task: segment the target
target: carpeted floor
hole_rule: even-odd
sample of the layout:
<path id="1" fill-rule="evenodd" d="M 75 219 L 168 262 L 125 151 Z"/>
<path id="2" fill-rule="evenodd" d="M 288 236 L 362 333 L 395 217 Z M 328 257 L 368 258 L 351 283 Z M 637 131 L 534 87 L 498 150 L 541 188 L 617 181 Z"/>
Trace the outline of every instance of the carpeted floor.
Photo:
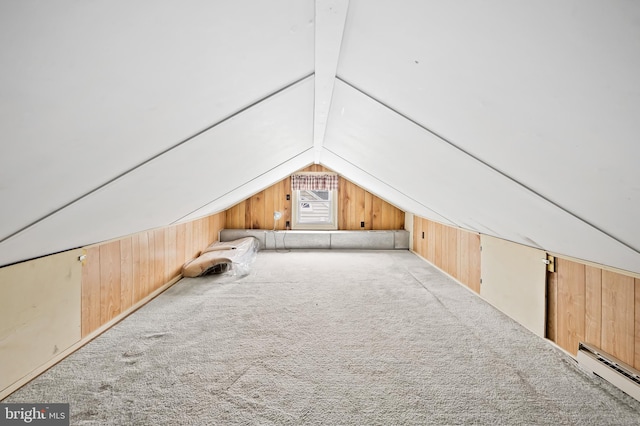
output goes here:
<path id="1" fill-rule="evenodd" d="M 146 306 L 14 394 L 3 402 L 70 402 L 73 425 L 214 425 L 255 424 L 398 425 L 402 424 L 555 425 L 640 425 L 640 404 L 599 379 L 580 370 L 571 358 L 538 338 L 408 251 L 261 251 L 247 277 L 219 276 L 183 280 Z"/>

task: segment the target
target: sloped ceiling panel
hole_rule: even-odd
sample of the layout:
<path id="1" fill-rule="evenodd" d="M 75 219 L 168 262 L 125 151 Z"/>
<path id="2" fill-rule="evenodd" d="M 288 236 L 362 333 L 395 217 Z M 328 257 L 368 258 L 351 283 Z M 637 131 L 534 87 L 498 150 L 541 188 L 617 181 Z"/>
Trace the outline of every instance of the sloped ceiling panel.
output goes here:
<path id="1" fill-rule="evenodd" d="M 634 40 L 640 40 L 640 5 L 634 2 L 568 1 L 548 3 L 495 0 L 478 2 L 407 1 L 351 0 L 338 70 L 340 78 L 388 107 L 436 134 L 556 205 L 578 221 L 601 231 L 637 252 L 640 248 L 640 169 L 636 165 L 640 152 L 637 136 L 640 132 L 640 50 Z M 569 234 L 563 253 L 573 255 L 582 250 L 579 235 Z M 456 193 L 448 205 L 452 216 L 460 216 Z M 536 232 L 522 224 L 520 234 Z M 606 251 L 596 249 L 596 260 L 605 261 L 599 254 Z M 364 163 L 363 168 L 373 174 L 378 172 Z M 593 247 L 599 244 L 597 239 L 584 242 Z"/>
<path id="2" fill-rule="evenodd" d="M 313 77 L 310 76 L 158 157 L 12 237 L 0 243 L 0 265 L 116 237 L 159 226 L 170 224 L 216 199 L 235 191 L 237 197 L 246 198 L 252 193 L 237 190 L 258 177 L 284 165 L 294 171 L 298 161 L 310 161 L 313 157 Z"/>
<path id="3" fill-rule="evenodd" d="M 566 254 L 636 272 L 640 263 L 640 254 L 563 211 L 531 191 L 364 94 L 345 83 L 337 81 L 326 135 L 325 148 L 345 161 L 373 175 L 393 188 L 400 188 L 407 197 L 420 201 L 456 225 L 527 245 Z"/>
<path id="4" fill-rule="evenodd" d="M 180 222 L 188 221 L 225 210 L 234 205 L 267 188 L 289 176 L 295 172 L 306 167 L 314 162 L 314 151 L 310 150 L 305 150 L 304 152 L 255 177 L 243 184 L 222 195 L 217 197 L 201 207 L 175 221 Z"/>
<path id="5" fill-rule="evenodd" d="M 455 226 L 455 224 L 439 214 L 430 207 L 425 205 L 405 194 L 383 181 L 361 169 L 329 150 L 324 149 L 322 153 L 322 164 L 333 170 L 339 170 L 341 175 L 353 182 L 357 182 L 358 185 L 402 210 L 408 212 L 445 224 Z M 343 141 L 342 135 L 333 133 L 332 137 L 335 144 L 337 139 Z"/>
<path id="6" fill-rule="evenodd" d="M 0 150 L 0 241 L 37 221 L 159 154 L 312 72 L 314 67 L 314 2 L 310 0 L 277 0 L 266 2 L 246 0 L 224 2 L 204 0 L 166 1 L 162 0 L 81 2 L 68 0 L 49 2 L 25 0 L 0 2 L 0 45 L 5 59 L 0 70 L 0 125 L 2 141 Z M 260 146 L 251 149 L 262 153 Z"/>

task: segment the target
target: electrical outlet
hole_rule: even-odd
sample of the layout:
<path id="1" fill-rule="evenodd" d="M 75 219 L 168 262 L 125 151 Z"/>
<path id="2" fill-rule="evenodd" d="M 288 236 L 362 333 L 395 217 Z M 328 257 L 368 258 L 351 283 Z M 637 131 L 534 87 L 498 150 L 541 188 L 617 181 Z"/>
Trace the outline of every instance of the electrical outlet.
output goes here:
<path id="1" fill-rule="evenodd" d="M 425 237 L 425 234 L 423 230 L 422 235 L 422 239 L 426 238 Z"/>
<path id="2" fill-rule="evenodd" d="M 363 221 L 361 221 L 361 228 L 364 228 L 365 226 L 365 222 Z"/>
<path id="3" fill-rule="evenodd" d="M 290 199 L 290 194 L 286 194 L 286 200 L 289 201 Z"/>

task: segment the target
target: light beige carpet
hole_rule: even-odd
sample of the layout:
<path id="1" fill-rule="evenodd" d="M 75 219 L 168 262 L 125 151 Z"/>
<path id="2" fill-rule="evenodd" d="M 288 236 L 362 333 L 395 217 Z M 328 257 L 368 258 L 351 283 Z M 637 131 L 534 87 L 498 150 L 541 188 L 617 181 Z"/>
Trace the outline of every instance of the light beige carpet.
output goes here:
<path id="1" fill-rule="evenodd" d="M 8 398 L 6 402 L 70 402 L 73 425 L 199 425 L 268 424 L 385 425 L 415 424 L 580 425 L 640 425 L 640 404 L 596 377 L 581 371 L 571 358 L 535 336 L 407 251 L 293 251 L 284 253 L 260 251 L 248 277 L 219 276 L 183 280 L 148 305 Z"/>

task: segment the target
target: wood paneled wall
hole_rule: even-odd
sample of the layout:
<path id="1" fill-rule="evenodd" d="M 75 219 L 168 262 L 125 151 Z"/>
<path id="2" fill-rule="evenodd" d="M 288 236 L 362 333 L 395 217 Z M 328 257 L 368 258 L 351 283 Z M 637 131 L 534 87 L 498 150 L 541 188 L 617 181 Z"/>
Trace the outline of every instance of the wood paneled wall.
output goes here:
<path id="1" fill-rule="evenodd" d="M 475 292 L 479 294 L 481 273 L 480 266 L 480 235 L 457 228 L 451 227 L 416 216 L 414 216 L 413 233 L 413 250 L 418 254 L 467 286 Z"/>
<path id="2" fill-rule="evenodd" d="M 187 261 L 197 256 L 199 252 L 218 239 L 218 233 L 225 225 L 225 213 L 223 212 L 190 222 L 138 233 L 121 239 L 86 247 L 86 259 L 82 269 L 81 324 L 82 338 L 125 312 L 130 308 L 156 290 L 180 275 L 182 265 Z"/>
<path id="3" fill-rule="evenodd" d="M 548 273 L 547 337 L 570 353 L 576 355 L 579 341 L 585 342 L 600 348 L 628 364 L 640 369 L 640 279 L 619 273 L 569 260 L 556 258 L 556 272 Z"/>
<path id="4" fill-rule="evenodd" d="M 381 230 L 404 229 L 404 212 L 344 178 L 340 176 L 338 194 L 338 230 Z M 292 200 L 286 200 L 286 195 L 291 193 L 291 182 L 289 177 L 241 202 L 226 211 L 226 227 L 230 229 L 274 229 L 273 211 L 281 211 L 284 215 L 275 225 L 275 229 L 280 230 L 286 229 L 286 221 L 291 221 Z M 301 170 L 307 172 L 332 172 L 321 165 L 313 165 Z M 361 227 L 363 221 L 365 226 Z"/>

